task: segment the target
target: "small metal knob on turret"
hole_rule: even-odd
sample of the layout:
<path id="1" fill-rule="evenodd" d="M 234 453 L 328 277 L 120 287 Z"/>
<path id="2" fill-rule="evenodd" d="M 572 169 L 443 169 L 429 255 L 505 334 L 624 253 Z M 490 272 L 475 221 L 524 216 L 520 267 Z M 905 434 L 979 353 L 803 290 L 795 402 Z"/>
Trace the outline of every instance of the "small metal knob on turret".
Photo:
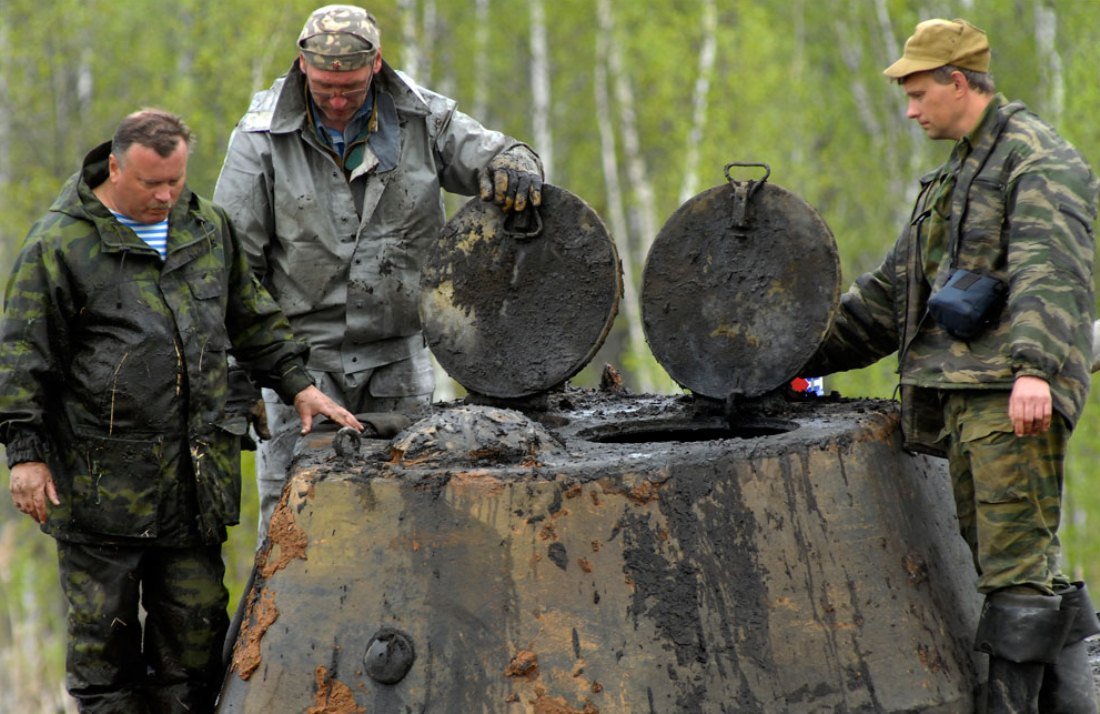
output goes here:
<path id="1" fill-rule="evenodd" d="M 395 684 L 405 677 L 415 660 L 415 652 L 411 638 L 406 634 L 393 628 L 383 627 L 370 640 L 364 658 L 366 673 L 373 679 L 382 684 Z"/>

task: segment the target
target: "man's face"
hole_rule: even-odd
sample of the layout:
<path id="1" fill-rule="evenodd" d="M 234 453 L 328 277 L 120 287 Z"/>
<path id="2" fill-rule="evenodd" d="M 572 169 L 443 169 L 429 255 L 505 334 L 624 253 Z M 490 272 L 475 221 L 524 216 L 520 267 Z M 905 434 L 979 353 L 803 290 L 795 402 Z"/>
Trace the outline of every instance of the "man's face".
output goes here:
<path id="1" fill-rule="evenodd" d="M 918 122 L 930 139 L 959 139 L 967 133 L 961 129 L 965 106 L 958 80 L 948 84 L 940 84 L 933 79 L 931 72 L 918 72 L 904 78 L 902 86 L 908 98 L 907 117 Z"/>
<path id="2" fill-rule="evenodd" d="M 116 210 L 141 223 L 155 223 L 166 219 L 178 199 L 185 185 L 188 156 L 188 145 L 179 140 L 175 149 L 168 157 L 161 157 L 154 149 L 138 144 L 131 145 L 126 151 L 120 163 L 112 153 L 109 160 L 111 195 Z"/>
<path id="3" fill-rule="evenodd" d="M 378 52 L 372 65 L 353 70 L 342 71 L 324 70 L 316 68 L 300 57 L 299 65 L 306 78 L 313 100 L 321 112 L 326 124 L 341 130 L 363 105 L 373 76 L 381 67 L 381 53 Z"/>

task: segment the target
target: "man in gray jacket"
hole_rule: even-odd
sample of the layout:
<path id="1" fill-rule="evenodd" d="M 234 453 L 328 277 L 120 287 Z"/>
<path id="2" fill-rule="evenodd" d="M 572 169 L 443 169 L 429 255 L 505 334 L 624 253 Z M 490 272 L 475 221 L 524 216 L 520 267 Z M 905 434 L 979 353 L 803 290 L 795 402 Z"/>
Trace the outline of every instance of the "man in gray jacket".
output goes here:
<path id="1" fill-rule="evenodd" d="M 542 168 L 532 149 L 505 135 L 487 129 L 456 109 L 456 102 L 420 87 L 382 60 L 379 28 L 371 15 L 357 6 L 329 5 L 311 13 L 298 39 L 298 56 L 287 74 L 256 96 L 232 136 L 213 198 L 231 214 L 256 274 L 280 304 L 296 334 L 310 343 L 309 370 L 320 388 L 354 413 L 389 411 L 413 412 L 429 404 L 435 381 L 418 314 L 420 268 L 444 221 L 441 189 L 495 200 L 504 211 L 521 211 L 541 201 Z M 281 491 L 298 428 L 295 415 L 266 390 L 264 396 L 271 438 L 260 445 L 257 467 L 261 509 L 261 539 Z"/>

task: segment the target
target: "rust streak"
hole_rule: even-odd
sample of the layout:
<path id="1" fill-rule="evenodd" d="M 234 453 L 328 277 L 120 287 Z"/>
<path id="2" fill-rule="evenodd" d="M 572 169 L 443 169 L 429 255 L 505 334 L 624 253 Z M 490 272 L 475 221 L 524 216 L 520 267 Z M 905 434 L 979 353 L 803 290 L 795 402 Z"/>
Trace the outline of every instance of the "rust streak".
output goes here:
<path id="1" fill-rule="evenodd" d="M 569 705 L 564 697 L 549 697 L 541 694 L 535 701 L 533 710 L 535 714 L 599 714 L 600 709 L 587 700 L 584 704 L 582 708 L 576 708 Z"/>
<path id="2" fill-rule="evenodd" d="M 535 679 L 538 675 L 538 658 L 536 654 L 526 650 L 522 650 L 515 654 L 511 661 L 504 671 L 504 675 L 508 677 L 522 677 L 528 679 Z"/>
<path id="3" fill-rule="evenodd" d="M 246 608 L 247 615 L 234 647 L 231 669 L 237 672 L 241 679 L 245 681 L 249 679 L 261 662 L 260 644 L 267 630 L 278 618 L 279 613 L 275 603 L 275 595 L 269 591 L 264 591 L 257 602 L 255 589 L 249 593 Z"/>
<path id="4" fill-rule="evenodd" d="M 307 534 L 297 523 L 288 504 L 284 499 L 274 511 L 271 519 L 268 534 L 270 546 L 260 574 L 265 578 L 269 578 L 276 572 L 284 568 L 294 559 L 307 560 L 306 552 L 309 542 Z M 276 558 L 271 557 L 275 552 L 275 546 L 279 546 Z"/>
<path id="5" fill-rule="evenodd" d="M 322 665 L 317 667 L 315 671 L 315 705 L 306 710 L 306 714 L 362 714 L 366 712 L 365 708 L 359 706 L 350 687 L 336 679 L 330 677 L 326 667 Z"/>

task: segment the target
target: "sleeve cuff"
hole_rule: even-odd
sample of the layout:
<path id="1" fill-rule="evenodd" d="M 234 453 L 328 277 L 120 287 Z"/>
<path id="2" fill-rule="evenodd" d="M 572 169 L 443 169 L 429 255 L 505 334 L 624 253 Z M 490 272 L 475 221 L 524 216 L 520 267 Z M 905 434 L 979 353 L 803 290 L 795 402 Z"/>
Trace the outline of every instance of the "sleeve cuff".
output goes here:
<path id="1" fill-rule="evenodd" d="M 282 365 L 280 365 L 277 392 L 285 404 L 293 404 L 294 398 L 298 393 L 314 384 L 313 380 L 304 366 L 298 359 L 288 360 Z"/>
<path id="2" fill-rule="evenodd" d="M 9 469 L 17 464 L 27 462 L 47 462 L 47 450 L 45 442 L 34 432 L 24 430 L 12 433 L 6 443 L 6 455 Z"/>

